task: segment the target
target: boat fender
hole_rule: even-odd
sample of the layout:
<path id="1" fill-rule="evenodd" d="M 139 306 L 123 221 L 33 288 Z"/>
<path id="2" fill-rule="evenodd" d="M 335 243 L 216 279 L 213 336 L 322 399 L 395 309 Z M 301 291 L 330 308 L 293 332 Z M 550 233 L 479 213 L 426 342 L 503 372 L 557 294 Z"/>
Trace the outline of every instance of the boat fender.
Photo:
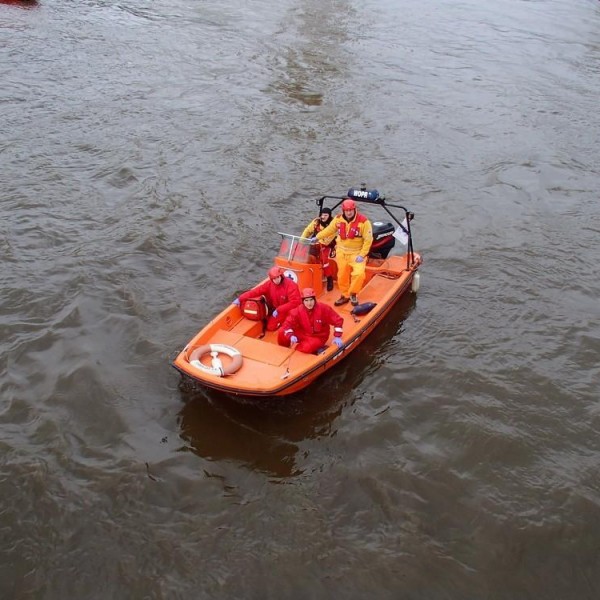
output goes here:
<path id="1" fill-rule="evenodd" d="M 377 304 L 372 302 L 366 302 L 356 306 L 351 310 L 351 314 L 356 315 L 364 315 L 369 313 Z"/>
<path id="2" fill-rule="evenodd" d="M 420 284 L 420 273 L 416 272 L 413 277 L 412 282 L 411 288 L 413 293 L 415 293 L 419 290 Z"/>
<path id="3" fill-rule="evenodd" d="M 223 377 L 235 373 L 241 368 L 243 361 L 242 354 L 235 348 L 231 346 L 223 344 L 206 344 L 196 348 L 189 354 L 189 361 L 190 365 L 206 373 Z M 233 360 L 224 368 L 221 362 L 218 358 L 219 352 L 228 356 Z M 205 364 L 201 361 L 201 357 L 208 353 L 212 355 L 211 366 Z"/>

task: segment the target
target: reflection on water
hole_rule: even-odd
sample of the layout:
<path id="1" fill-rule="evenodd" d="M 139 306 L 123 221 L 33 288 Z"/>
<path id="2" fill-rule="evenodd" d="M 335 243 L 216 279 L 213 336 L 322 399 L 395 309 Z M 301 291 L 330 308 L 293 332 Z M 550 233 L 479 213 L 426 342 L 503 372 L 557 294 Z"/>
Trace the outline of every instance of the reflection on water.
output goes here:
<path id="1" fill-rule="evenodd" d="M 372 376 L 380 361 L 380 353 L 395 335 L 400 332 L 402 322 L 409 316 L 416 304 L 416 295 L 407 292 L 392 310 L 383 323 L 345 360 L 323 376 L 307 389 L 288 397 L 267 399 L 240 399 L 216 391 L 200 389 L 187 378 L 182 378 L 179 391 L 185 404 L 179 415 L 181 434 L 191 451 L 210 461 L 234 460 L 248 468 L 282 478 L 301 475 L 306 470 L 302 463 L 308 456 L 308 450 L 302 451 L 302 441 L 333 436 L 336 432 L 335 421 L 346 405 L 346 401 L 368 374 Z"/>
<path id="2" fill-rule="evenodd" d="M 200 393 L 182 393 L 186 405 L 179 414 L 182 437 L 189 442 L 191 451 L 211 461 L 217 461 L 225 459 L 238 461 L 249 468 L 268 473 L 281 478 L 299 474 L 294 460 L 299 447 L 286 439 L 287 430 L 290 422 L 285 415 L 268 414 L 261 410 L 235 403 L 225 396 L 218 399 L 218 404 Z"/>

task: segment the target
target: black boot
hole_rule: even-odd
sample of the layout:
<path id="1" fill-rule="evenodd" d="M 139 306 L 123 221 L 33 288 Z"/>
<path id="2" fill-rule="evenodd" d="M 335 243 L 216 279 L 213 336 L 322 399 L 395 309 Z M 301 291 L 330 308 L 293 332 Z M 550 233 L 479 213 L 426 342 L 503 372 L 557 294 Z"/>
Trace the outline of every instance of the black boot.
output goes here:
<path id="1" fill-rule="evenodd" d="M 328 276 L 327 279 L 327 291 L 332 291 L 334 286 L 333 282 L 333 278 L 332 276 Z"/>

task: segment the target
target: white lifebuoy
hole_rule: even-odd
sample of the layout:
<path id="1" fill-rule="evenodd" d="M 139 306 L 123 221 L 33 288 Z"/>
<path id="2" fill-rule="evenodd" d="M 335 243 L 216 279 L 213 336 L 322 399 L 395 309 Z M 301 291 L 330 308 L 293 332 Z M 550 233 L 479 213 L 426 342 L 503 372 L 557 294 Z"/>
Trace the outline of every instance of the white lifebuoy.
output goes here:
<path id="1" fill-rule="evenodd" d="M 196 348 L 189 354 L 189 361 L 190 365 L 206 373 L 221 377 L 235 373 L 241 368 L 243 361 L 242 354 L 235 348 L 231 346 L 223 344 L 207 344 Z M 225 368 L 218 357 L 219 352 L 228 356 L 233 360 Z M 206 353 L 210 353 L 212 357 L 211 366 L 205 364 L 200 360 Z"/>

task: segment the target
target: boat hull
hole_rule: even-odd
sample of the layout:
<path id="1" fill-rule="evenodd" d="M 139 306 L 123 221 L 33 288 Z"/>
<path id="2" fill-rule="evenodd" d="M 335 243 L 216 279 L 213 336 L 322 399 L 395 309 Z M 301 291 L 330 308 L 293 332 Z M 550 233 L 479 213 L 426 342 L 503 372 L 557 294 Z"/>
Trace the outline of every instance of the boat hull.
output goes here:
<path id="1" fill-rule="evenodd" d="M 413 253 L 401 256 L 392 256 L 385 259 L 368 259 L 367 278 L 359 297 L 361 303 L 371 302 L 376 305 L 366 314 L 359 316 L 352 314 L 352 304 L 335 307 L 334 302 L 340 295 L 337 284 L 331 292 L 324 291 L 322 284 L 322 270 L 320 264 L 303 264 L 278 256 L 274 262 L 296 277 L 300 286 L 316 288 L 318 301 L 330 304 L 344 319 L 343 347 L 339 350 L 330 340 L 320 355 L 307 354 L 277 345 L 277 332 L 266 332 L 262 338 L 262 323 L 244 318 L 238 306 L 231 304 L 195 335 L 174 360 L 173 366 L 185 376 L 206 387 L 233 395 L 249 397 L 273 397 L 289 395 L 304 389 L 359 347 L 372 331 L 379 326 L 404 294 L 410 293 L 414 277 L 421 263 L 420 255 Z M 234 358 L 219 353 L 223 371 L 211 367 L 211 355 L 208 351 L 211 345 L 221 347 L 226 346 L 242 355 L 241 366 L 230 364 Z M 207 351 L 199 357 L 198 349 Z"/>

